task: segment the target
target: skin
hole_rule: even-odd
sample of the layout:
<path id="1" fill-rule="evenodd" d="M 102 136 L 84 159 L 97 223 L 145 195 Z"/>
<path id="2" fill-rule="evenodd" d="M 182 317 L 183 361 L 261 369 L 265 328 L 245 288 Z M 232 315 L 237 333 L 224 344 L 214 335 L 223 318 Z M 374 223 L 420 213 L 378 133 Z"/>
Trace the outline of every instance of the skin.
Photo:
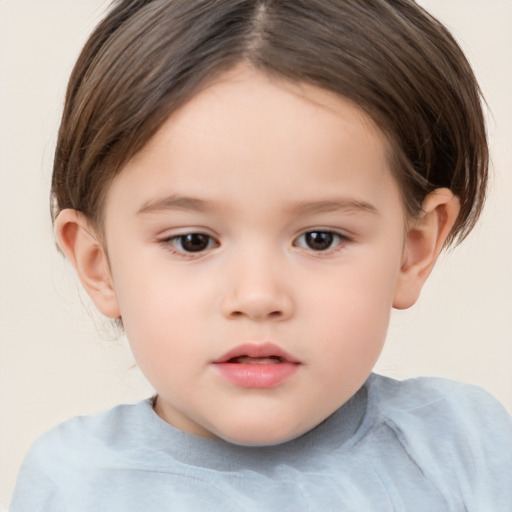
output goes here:
<path id="1" fill-rule="evenodd" d="M 439 190 L 425 198 L 423 215 L 408 220 L 388 162 L 389 149 L 385 137 L 362 111 L 345 99 L 318 88 L 270 78 L 241 65 L 210 85 L 164 123 L 144 149 L 129 162 L 108 190 L 101 238 L 80 213 L 64 209 L 57 220 L 57 238 L 99 309 L 110 318 L 121 317 L 137 363 L 158 394 L 155 410 L 164 420 L 183 431 L 206 437 L 219 437 L 235 443 L 257 445 L 279 443 L 298 436 L 319 424 L 350 398 L 367 379 L 384 345 L 391 307 L 406 308 L 414 303 L 456 218 L 459 203 L 448 190 Z M 277 386 L 262 390 L 237 386 L 221 376 L 212 362 L 241 343 L 272 342 L 300 362 L 294 374 Z M 202 234 L 191 252 L 184 236 L 194 233 Z M 318 239 L 327 241 L 326 247 L 310 243 Z"/>

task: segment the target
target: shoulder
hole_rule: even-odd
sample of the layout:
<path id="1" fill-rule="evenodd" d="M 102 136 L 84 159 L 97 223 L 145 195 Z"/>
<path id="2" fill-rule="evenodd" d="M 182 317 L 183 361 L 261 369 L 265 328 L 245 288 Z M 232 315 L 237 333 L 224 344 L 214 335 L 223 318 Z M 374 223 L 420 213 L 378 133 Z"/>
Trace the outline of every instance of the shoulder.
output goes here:
<path id="1" fill-rule="evenodd" d="M 135 435 L 142 426 L 142 418 L 149 407 L 148 399 L 135 404 L 127 404 L 119 405 L 103 412 L 84 416 L 78 416 L 64 422 L 45 433 L 34 443 L 28 455 L 28 459 L 45 458 L 49 451 L 55 456 L 66 456 L 77 451 L 89 452 L 102 446 L 113 446 L 124 443 L 129 435 Z"/>
<path id="2" fill-rule="evenodd" d="M 416 416 L 432 422 L 437 422 L 447 418 L 453 421 L 452 426 L 459 428 L 465 424 L 473 426 L 482 424 L 488 427 L 492 424 L 496 427 L 502 427 L 507 431 L 512 428 L 512 418 L 503 406 L 492 395 L 482 388 L 474 385 L 466 384 L 447 379 L 435 377 L 418 377 L 401 381 L 378 375 L 372 375 L 368 382 L 369 396 L 375 404 L 380 415 L 395 418 L 406 417 L 410 418 Z M 433 417 L 423 412 L 435 410 L 439 414 Z"/>
<path id="3" fill-rule="evenodd" d="M 465 498 L 463 502 L 472 504 L 468 510 L 488 510 L 489 499 L 496 504 L 495 510 L 506 510 L 500 506 L 512 503 L 512 417 L 498 401 L 482 388 L 445 379 L 425 377 L 399 381 L 373 374 L 368 383 L 368 396 L 374 410 L 376 423 L 390 430 L 411 459 L 439 488 L 458 489 Z"/>
<path id="4" fill-rule="evenodd" d="M 18 476 L 11 506 L 12 511 L 52 511 L 69 510 L 63 505 L 66 501 L 64 495 L 71 496 L 73 488 L 82 478 L 86 478 L 90 467 L 107 467 L 115 463 L 116 455 L 124 452 L 121 447 L 131 443 L 143 424 L 142 418 L 150 408 L 149 401 L 145 400 L 134 405 L 120 405 L 99 414 L 75 417 L 53 428 L 41 436 L 32 446 L 24 460 Z"/>

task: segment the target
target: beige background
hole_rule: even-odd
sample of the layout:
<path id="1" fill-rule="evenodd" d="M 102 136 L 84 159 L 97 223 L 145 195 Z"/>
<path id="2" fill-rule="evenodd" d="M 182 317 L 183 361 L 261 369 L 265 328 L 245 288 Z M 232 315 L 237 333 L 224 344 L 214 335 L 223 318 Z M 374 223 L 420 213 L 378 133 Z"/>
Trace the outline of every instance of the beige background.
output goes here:
<path id="1" fill-rule="evenodd" d="M 70 416 L 98 411 L 121 401 L 134 401 L 152 392 L 136 370 L 125 345 L 95 313 L 78 287 L 70 268 L 55 251 L 48 211 L 48 189 L 55 135 L 67 77 L 78 51 L 107 4 L 100 0 L 0 0 L 0 459 L 0 509 L 7 506 L 19 465 L 28 447 L 43 431 Z M 512 205 L 512 61 L 512 0 L 423 0 L 423 4 L 448 25 L 467 52 L 475 68 L 493 115 L 489 124 L 494 162 L 494 179 L 485 215 L 476 231 L 459 249 L 441 260 L 419 302 L 412 310 L 394 313 L 387 346 L 377 370 L 396 377 L 424 374 L 433 374 L 479 384 L 495 394 L 512 412 Z"/>

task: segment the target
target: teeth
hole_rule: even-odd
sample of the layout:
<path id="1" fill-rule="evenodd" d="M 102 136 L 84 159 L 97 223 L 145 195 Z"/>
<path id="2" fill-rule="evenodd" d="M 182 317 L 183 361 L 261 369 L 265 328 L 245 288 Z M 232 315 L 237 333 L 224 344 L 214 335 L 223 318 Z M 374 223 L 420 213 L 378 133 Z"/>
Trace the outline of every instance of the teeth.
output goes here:
<path id="1" fill-rule="evenodd" d="M 239 356 L 241 357 L 234 358 L 232 362 L 243 364 L 276 364 L 282 362 L 282 358 L 276 356 L 264 357 L 259 357 Z"/>

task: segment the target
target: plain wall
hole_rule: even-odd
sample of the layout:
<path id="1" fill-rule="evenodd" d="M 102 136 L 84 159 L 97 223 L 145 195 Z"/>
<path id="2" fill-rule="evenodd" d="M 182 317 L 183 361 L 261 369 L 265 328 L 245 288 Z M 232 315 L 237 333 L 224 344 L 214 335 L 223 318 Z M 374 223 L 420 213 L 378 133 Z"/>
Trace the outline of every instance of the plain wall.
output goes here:
<path id="1" fill-rule="evenodd" d="M 123 401 L 133 401 L 149 395 L 152 391 L 136 369 L 123 339 L 117 341 L 111 327 L 96 315 L 79 287 L 69 266 L 56 251 L 48 211 L 48 195 L 53 149 L 67 78 L 80 47 L 108 4 L 100 0 L 0 0 L 0 497 L 0 509 L 7 506 L 18 468 L 30 444 L 45 430 L 70 416 L 98 411 Z M 417 305 L 410 310 L 393 313 L 387 346 L 376 370 L 398 378 L 423 374 L 437 375 L 478 384 L 489 390 L 512 412 L 512 222 L 511 218 L 512 180 L 512 84 L 512 1 L 506 0 L 426 0 L 421 3 L 447 24 L 466 51 L 473 64 L 492 113 L 489 124 L 494 172 L 488 204 L 480 224 L 467 241 L 452 253 L 442 257 Z"/>

